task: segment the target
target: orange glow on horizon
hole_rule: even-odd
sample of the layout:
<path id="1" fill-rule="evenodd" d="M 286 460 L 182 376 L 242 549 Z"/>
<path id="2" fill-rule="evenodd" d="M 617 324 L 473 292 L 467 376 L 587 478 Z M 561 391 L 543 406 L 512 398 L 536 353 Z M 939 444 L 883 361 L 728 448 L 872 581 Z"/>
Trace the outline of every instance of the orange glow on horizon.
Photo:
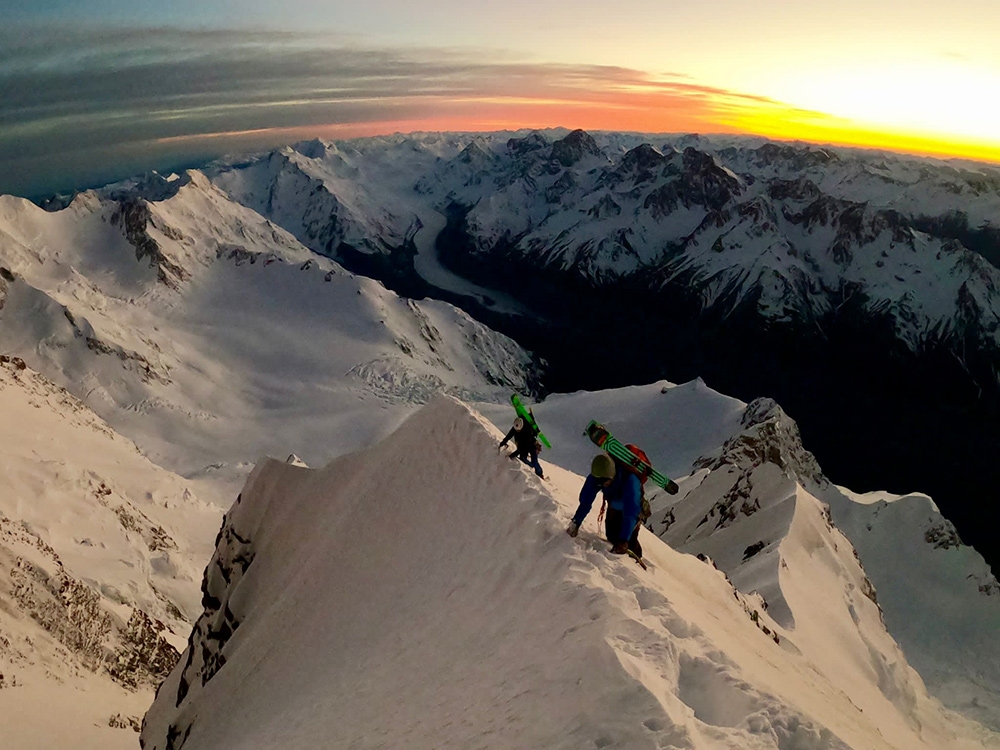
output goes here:
<path id="1" fill-rule="evenodd" d="M 820 113 L 779 107 L 766 108 L 748 109 L 738 113 L 726 122 L 736 131 L 782 140 L 799 140 L 813 143 L 876 149 L 940 158 L 961 158 L 1000 164 L 1000 140 L 991 142 L 983 139 L 966 138 L 915 130 L 893 130 Z"/>
<path id="2" fill-rule="evenodd" d="M 677 133 L 751 134 L 774 139 L 876 149 L 945 158 L 963 158 L 1000 164 L 1000 140 L 992 142 L 933 133 L 896 131 L 818 112 L 798 109 L 762 98 L 698 87 L 668 87 L 652 81 L 643 86 L 631 85 L 626 88 L 539 92 L 535 96 L 431 97 L 415 98 L 405 102 L 417 110 L 412 117 L 184 135 L 161 139 L 159 143 L 194 142 L 219 138 L 277 144 L 318 137 L 340 139 L 413 132 L 481 132 L 559 127 L 658 134 Z"/>

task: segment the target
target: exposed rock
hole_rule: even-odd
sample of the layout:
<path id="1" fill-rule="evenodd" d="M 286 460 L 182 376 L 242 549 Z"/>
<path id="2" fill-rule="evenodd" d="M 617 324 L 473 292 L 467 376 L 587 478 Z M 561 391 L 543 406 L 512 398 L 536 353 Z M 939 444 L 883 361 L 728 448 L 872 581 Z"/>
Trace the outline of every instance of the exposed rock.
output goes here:
<path id="1" fill-rule="evenodd" d="M 156 268 L 158 281 L 173 289 L 179 289 L 179 284 L 189 277 L 188 272 L 165 256 L 157 242 L 149 235 L 148 227 L 152 222 L 152 217 L 146 200 L 130 196 L 121 199 L 116 210 L 111 217 L 112 225 L 121 227 L 126 238 L 135 249 L 137 260 L 149 259 L 150 266 Z M 168 230 L 167 236 L 171 236 Z"/>
<path id="2" fill-rule="evenodd" d="M 947 519 L 943 519 L 940 523 L 927 529 L 924 535 L 925 541 L 938 549 L 947 549 L 956 548 L 962 546 L 962 542 L 956 529 Z"/>
<path id="3" fill-rule="evenodd" d="M 565 167 L 569 167 L 577 163 L 586 155 L 601 156 L 602 152 L 593 137 L 581 129 L 573 131 L 564 138 L 553 143 L 550 158 Z"/>
<path id="4" fill-rule="evenodd" d="M 185 664 L 179 681 L 176 705 L 180 707 L 192 684 L 197 682 L 204 686 L 225 664 L 224 648 L 229 639 L 240 625 L 240 618 L 231 610 L 230 599 L 256 555 L 250 538 L 244 539 L 232 526 L 227 516 L 223 522 L 216 544 L 216 551 L 207 569 L 202 585 L 202 604 L 205 610 L 196 623 L 189 638 Z"/>
<path id="5" fill-rule="evenodd" d="M 123 716 L 119 712 L 108 719 L 108 726 L 112 728 L 125 729 L 130 729 L 137 733 L 141 732 L 141 721 L 139 717 L 131 716 Z"/>
<path id="6" fill-rule="evenodd" d="M 745 431 L 727 440 L 719 456 L 697 459 L 693 467 L 714 470 L 728 464 L 740 469 L 744 474 L 727 496 L 727 500 L 749 497 L 749 487 L 740 484 L 749 482 L 746 473 L 765 463 L 775 464 L 788 476 L 807 486 L 824 487 L 830 485 L 814 456 L 804 448 L 797 425 L 771 398 L 759 398 L 748 404 L 741 419 Z"/>
<path id="7" fill-rule="evenodd" d="M 541 133 L 533 132 L 522 138 L 512 138 L 507 141 L 507 148 L 514 156 L 522 156 L 545 149 L 549 146 L 548 140 Z"/>
<path id="8" fill-rule="evenodd" d="M 115 680 L 128 687 L 135 687 L 142 682 L 148 681 L 157 684 L 165 678 L 180 658 L 179 652 L 159 635 L 166 629 L 162 623 L 156 622 L 140 610 L 134 609 L 125 632 L 122 635 L 121 644 L 114 656 L 109 658 L 108 671 Z"/>

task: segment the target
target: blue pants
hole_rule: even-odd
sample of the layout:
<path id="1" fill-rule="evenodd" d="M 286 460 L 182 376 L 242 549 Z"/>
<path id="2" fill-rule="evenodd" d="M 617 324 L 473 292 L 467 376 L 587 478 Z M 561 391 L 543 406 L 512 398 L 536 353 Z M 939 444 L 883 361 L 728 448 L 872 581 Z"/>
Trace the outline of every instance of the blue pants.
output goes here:
<path id="1" fill-rule="evenodd" d="M 638 535 L 641 524 L 637 524 L 629 535 L 625 534 L 627 530 L 622 528 L 622 523 L 624 520 L 624 515 L 622 511 L 609 507 L 606 509 L 605 522 L 606 538 L 613 543 L 616 541 L 627 539 L 628 543 L 628 548 L 639 557 L 642 558 L 642 547 L 638 540 Z"/>

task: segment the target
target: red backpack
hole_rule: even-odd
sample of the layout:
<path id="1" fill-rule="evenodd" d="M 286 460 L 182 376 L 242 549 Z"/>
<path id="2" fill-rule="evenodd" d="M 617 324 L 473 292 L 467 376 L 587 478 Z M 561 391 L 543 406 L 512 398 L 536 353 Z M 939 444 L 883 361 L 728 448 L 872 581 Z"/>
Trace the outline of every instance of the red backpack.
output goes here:
<path id="1" fill-rule="evenodd" d="M 638 476 L 642 485 L 645 484 L 652 472 L 651 462 L 643 450 L 634 444 L 627 444 L 624 446 L 645 463 L 647 468 L 643 469 L 621 462 L 625 468 Z"/>

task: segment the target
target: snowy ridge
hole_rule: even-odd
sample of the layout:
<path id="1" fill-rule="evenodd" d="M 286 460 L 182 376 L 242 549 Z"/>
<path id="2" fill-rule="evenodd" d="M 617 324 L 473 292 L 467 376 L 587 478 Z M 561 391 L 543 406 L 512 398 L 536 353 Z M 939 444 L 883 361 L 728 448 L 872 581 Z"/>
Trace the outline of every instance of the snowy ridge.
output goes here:
<path id="1" fill-rule="evenodd" d="M 710 558 L 746 596 L 758 597 L 774 618 L 787 625 L 792 611 L 787 596 L 800 597 L 804 591 L 854 609 L 861 595 L 879 607 L 890 632 L 937 699 L 1000 732 L 998 705 L 1000 672 L 993 643 L 1000 620 L 999 586 L 979 553 L 959 541 L 951 525 L 925 496 L 899 498 L 882 492 L 866 498 L 831 484 L 802 442 L 796 424 L 771 399 L 759 399 L 749 405 L 717 393 L 698 380 L 679 386 L 664 383 L 599 392 L 554 395 L 533 408 L 555 448 L 542 456 L 575 472 L 588 465 L 594 447 L 579 433 L 590 418 L 602 419 L 617 436 L 641 445 L 656 466 L 678 480 L 682 492 L 676 497 L 648 487 L 653 514 L 646 526 L 676 549 Z M 808 587 L 786 567 L 789 560 L 822 556 L 838 574 L 829 581 L 821 571 L 808 577 Z M 509 414 L 483 403 L 478 406 L 505 430 Z M 821 602 L 807 606 L 818 611 L 828 606 Z M 791 570 L 796 574 L 809 567 L 800 563 Z"/>
<path id="2" fill-rule="evenodd" d="M 1000 652 L 996 647 L 995 634 L 1000 631 L 1000 585 L 974 549 L 962 543 L 952 524 L 942 515 L 929 497 L 916 493 L 902 497 L 880 492 L 860 495 L 838 486 L 821 495 L 829 504 L 834 522 L 851 538 L 877 590 L 887 626 L 934 694 L 950 707 L 1000 732 Z M 923 604 L 935 600 L 936 605 L 928 610 Z"/>
<path id="3" fill-rule="evenodd" d="M 14 383 L 0 393 L 6 430 L 0 431 L 6 469 L 0 483 L 0 689 L 0 713 L 14 718 L 4 730 L 18 749 L 134 747 L 134 734 L 157 681 L 170 669 L 199 609 L 198 583 L 226 500 L 242 485 L 258 454 L 296 452 L 313 464 L 371 443 L 390 431 L 419 403 L 440 391 L 489 399 L 503 399 L 512 387 L 525 392 L 529 356 L 509 339 L 490 331 L 452 306 L 437 301 L 411 302 L 312 253 L 285 231 L 228 198 L 196 171 L 162 186 L 145 186 L 162 200 L 153 201 L 126 190 L 78 195 L 65 209 L 51 214 L 23 200 L 0 196 L 0 347 Z M 366 377 L 350 374 L 368 363 Z M 52 711 L 66 720 L 51 722 Z"/>
<path id="4" fill-rule="evenodd" d="M 982 748 L 996 739 L 933 702 L 884 630 L 874 603 L 863 596 L 813 611 L 814 597 L 789 595 L 796 626 L 785 627 L 740 594 L 711 565 L 647 540 L 650 572 L 608 554 L 589 520 L 577 541 L 562 533 L 582 477 L 551 466 L 546 484 L 494 452 L 500 434 L 460 403 L 442 398 L 427 406 L 382 443 L 313 471 L 270 460 L 260 463 L 226 518 L 204 583 L 205 607 L 183 659 L 164 684 L 144 723 L 142 738 L 147 749 L 345 746 L 376 741 L 389 746 L 565 747 L 896 748 Z M 804 554 L 788 561 L 805 579 L 818 574 L 836 578 L 849 570 L 834 563 L 841 557 Z M 803 519 L 790 532 L 804 545 L 818 535 L 820 548 L 829 549 L 828 526 Z M 822 638 L 832 614 L 846 639 Z"/>

